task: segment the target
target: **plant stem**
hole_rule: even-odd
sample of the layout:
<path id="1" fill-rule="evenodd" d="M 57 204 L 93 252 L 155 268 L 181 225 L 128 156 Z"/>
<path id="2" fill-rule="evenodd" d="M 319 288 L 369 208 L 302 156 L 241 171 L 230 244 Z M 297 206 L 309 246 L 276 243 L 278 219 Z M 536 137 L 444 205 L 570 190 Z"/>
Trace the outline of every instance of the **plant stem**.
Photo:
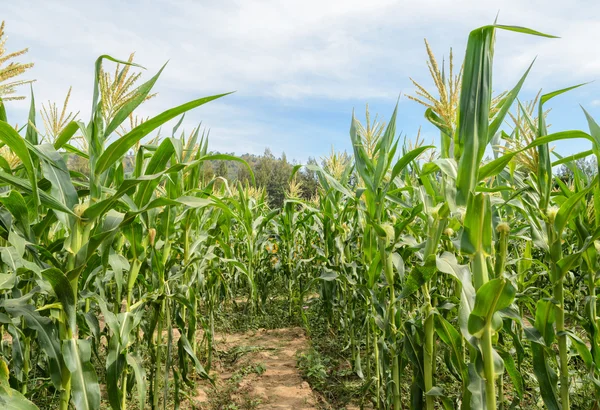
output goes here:
<path id="1" fill-rule="evenodd" d="M 481 344 L 484 362 L 484 370 L 486 390 L 486 401 L 487 409 L 496 409 L 495 379 L 495 374 L 493 356 L 492 333 L 491 323 L 486 328 L 481 339 Z"/>
<path id="2" fill-rule="evenodd" d="M 127 406 L 127 369 L 125 366 L 122 376 L 122 383 L 121 385 L 122 395 L 121 410 L 126 410 Z"/>
<path id="3" fill-rule="evenodd" d="M 487 409 L 496 409 L 496 400 L 495 377 L 494 361 L 492 337 L 492 324 L 488 323 L 480 340 L 483 358 L 486 394 L 486 399 Z M 482 251 L 477 251 L 473 258 L 473 268 L 475 287 L 477 290 L 489 280 L 485 255 Z"/>
<path id="4" fill-rule="evenodd" d="M 384 266 L 384 271 L 386 279 L 387 278 L 390 297 L 390 304 L 388 313 L 389 317 L 389 325 L 392 332 L 391 336 L 393 340 L 393 346 L 395 351 L 396 346 L 395 339 L 396 325 L 395 321 L 396 311 L 396 300 L 395 295 L 392 258 L 386 248 L 386 238 L 378 238 L 379 249 Z M 401 409 L 400 383 L 399 370 L 399 353 L 394 351 L 393 360 L 392 366 L 393 390 L 393 409 Z"/>
<path id="5" fill-rule="evenodd" d="M 504 385 L 502 376 L 501 375 L 498 379 L 498 409 L 500 410 L 504 410 Z"/>
<path id="6" fill-rule="evenodd" d="M 375 368 L 376 378 L 376 395 L 377 409 L 380 409 L 380 402 L 381 380 L 380 362 L 379 357 L 379 350 L 377 338 L 377 330 L 374 324 L 370 325 L 374 328 L 372 333 L 374 342 L 373 343 L 374 352 L 375 358 L 375 364 L 376 370 Z M 376 314 L 375 309 L 373 306 L 373 314 Z"/>
<path id="7" fill-rule="evenodd" d="M 570 410 L 569 389 L 568 359 L 567 336 L 564 332 L 565 331 L 564 314 L 564 286 L 560 268 L 557 263 L 562 259 L 562 248 L 560 234 L 553 227 L 553 223 L 547 223 L 547 232 L 550 246 L 551 276 L 554 283 L 554 298 L 558 303 L 555 310 L 556 328 L 559 351 L 559 375 L 560 385 L 561 407 L 564 410 Z"/>
<path id="8" fill-rule="evenodd" d="M 489 279 L 488 274 L 485 256 L 483 252 L 477 252 L 473 258 L 473 269 L 475 289 L 478 290 L 483 284 L 487 283 Z"/>
<path id="9" fill-rule="evenodd" d="M 208 345 L 207 351 L 208 355 L 206 371 L 210 371 L 212 367 L 213 351 L 214 329 L 214 303 L 211 299 L 210 306 L 209 319 L 209 323 L 210 329 L 207 341 Z"/>
<path id="10" fill-rule="evenodd" d="M 160 378 L 161 360 L 160 353 L 161 355 L 162 331 L 162 324 L 164 312 L 164 300 L 158 308 L 160 311 L 157 326 L 156 342 L 155 349 L 155 361 L 153 365 L 154 369 L 153 397 L 152 409 L 157 409 L 158 407 L 159 390 L 158 383 Z"/>
<path id="11" fill-rule="evenodd" d="M 563 410 L 570 410 L 569 397 L 569 387 L 568 364 L 567 335 L 563 332 L 565 331 L 564 320 L 564 295 L 563 282 L 561 278 L 555 285 L 554 290 L 554 298 L 558 301 L 558 305 L 556 308 L 556 327 L 559 351 L 560 365 L 560 384 L 561 406 Z"/>
<path id="12" fill-rule="evenodd" d="M 425 318 L 424 322 L 425 342 L 423 354 L 423 369 L 425 389 L 425 394 L 434 387 L 434 377 L 435 359 L 434 354 L 435 344 L 434 321 L 432 302 L 429 290 L 429 284 L 425 283 L 422 288 L 425 301 L 424 312 Z M 440 220 L 436 215 L 430 227 L 430 232 L 426 244 L 424 252 L 424 261 L 428 260 L 430 256 L 435 254 L 442 232 L 446 225 L 446 220 Z M 434 396 L 427 395 L 425 396 L 427 410 L 434 410 Z"/>
<path id="13" fill-rule="evenodd" d="M 71 253 L 68 258 L 67 269 L 71 270 L 75 268 L 76 258 L 77 253 L 84 244 L 88 242 L 90 226 L 81 221 L 76 221 L 72 228 L 72 232 L 73 238 L 71 242 Z M 60 410 L 68 410 L 71 394 L 71 375 L 66 366 L 62 366 L 62 389 L 60 395 Z M 66 314 L 63 310 L 61 313 L 62 321 L 59 327 L 59 334 L 62 340 L 75 338 L 71 329 L 67 324 L 68 322 Z M 74 297 L 74 304 L 77 305 L 78 291 L 78 276 L 70 281 Z"/>
<path id="14" fill-rule="evenodd" d="M 70 399 L 71 393 L 71 375 L 69 371 L 65 366 L 62 370 L 62 389 L 60 395 L 60 410 L 68 410 L 69 406 Z M 59 324 L 59 332 L 61 335 L 61 339 L 71 339 L 73 336 L 71 331 L 66 325 L 67 322 L 66 315 L 63 311 L 62 313 L 63 317 L 63 322 Z"/>
<path id="15" fill-rule="evenodd" d="M 434 325 L 433 321 L 434 317 L 432 312 L 431 299 L 429 293 L 427 284 L 424 285 L 425 293 L 425 306 L 424 310 L 425 320 L 424 326 L 425 338 L 425 344 L 423 352 L 424 370 L 424 374 L 425 394 L 434 387 L 433 382 L 433 365 L 434 359 L 433 355 L 434 345 Z M 428 395 L 425 396 L 426 402 L 426 408 L 429 410 L 434 410 L 434 396 Z"/>

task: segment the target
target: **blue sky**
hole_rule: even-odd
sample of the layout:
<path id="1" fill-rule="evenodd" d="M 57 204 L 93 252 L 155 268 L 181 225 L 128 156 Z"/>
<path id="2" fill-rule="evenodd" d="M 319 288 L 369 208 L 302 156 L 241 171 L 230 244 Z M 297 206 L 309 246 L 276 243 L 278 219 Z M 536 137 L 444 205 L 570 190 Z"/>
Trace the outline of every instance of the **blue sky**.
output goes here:
<path id="1" fill-rule="evenodd" d="M 600 78 L 600 55 L 597 43 L 600 33 L 600 2 L 595 0 L 563 1 L 481 1 L 471 0 L 410 2 L 381 0 L 223 1 L 160 0 L 150 1 L 43 1 L 25 0 L 3 4 L 9 51 L 29 46 L 30 52 L 21 60 L 36 62 L 28 77 L 37 79 L 34 88 L 37 101 L 62 101 L 70 85 L 74 86 L 70 107 L 88 120 L 95 59 L 102 53 L 125 59 L 135 50 L 137 62 L 147 67 L 146 79 L 153 74 L 169 59 L 168 65 L 156 87 L 159 95 L 141 108 L 142 116 L 155 115 L 168 108 L 198 97 L 236 90 L 234 94 L 188 113 L 183 126 L 190 130 L 200 121 L 211 130 L 210 148 L 218 151 L 261 154 L 267 146 L 277 155 L 285 151 L 287 157 L 305 161 L 309 156 L 322 157 L 334 146 L 338 150 L 350 149 L 348 131 L 353 108 L 361 118 L 368 102 L 372 113 L 388 119 L 400 94 L 398 128 L 409 138 L 414 138 L 420 126 L 426 141 L 436 140 L 437 133 L 423 118 L 423 108 L 402 96 L 414 92 L 409 76 L 430 87 L 423 41 L 426 37 L 439 58 L 453 46 L 456 65 L 462 61 L 468 33 L 474 28 L 491 23 L 499 11 L 499 23 L 525 26 L 562 37 L 549 39 L 503 32 L 497 34 L 494 91 L 511 88 L 537 55 L 537 60 L 520 97 L 525 100 L 541 89 L 548 91 Z M 595 82 L 551 101 L 550 130 L 588 129 L 579 103 L 600 121 L 600 82 Z M 13 102 L 8 108 L 10 122 L 24 123 L 29 102 Z M 556 150 L 564 155 L 587 149 L 587 142 L 558 143 Z"/>

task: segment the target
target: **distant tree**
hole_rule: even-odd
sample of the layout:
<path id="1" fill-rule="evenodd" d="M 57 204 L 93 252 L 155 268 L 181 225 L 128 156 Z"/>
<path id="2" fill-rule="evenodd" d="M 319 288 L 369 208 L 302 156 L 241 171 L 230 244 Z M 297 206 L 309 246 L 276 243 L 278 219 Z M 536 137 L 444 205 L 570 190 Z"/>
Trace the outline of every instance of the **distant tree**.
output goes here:
<path id="1" fill-rule="evenodd" d="M 218 167 L 216 172 L 216 176 L 222 177 L 228 179 L 228 170 L 227 163 L 224 161 L 219 161 Z"/>
<path id="2" fill-rule="evenodd" d="M 208 183 L 208 181 L 212 180 L 215 174 L 213 166 L 213 164 L 211 161 L 207 161 L 202 163 L 202 168 L 201 177 L 204 184 Z"/>
<path id="3" fill-rule="evenodd" d="M 77 155 L 69 155 L 68 160 L 68 165 L 69 169 L 80 173 L 86 176 L 89 176 L 90 169 L 89 168 L 89 162 L 83 158 Z"/>
<path id="4" fill-rule="evenodd" d="M 296 177 L 301 184 L 302 188 L 302 198 L 309 200 L 313 198 L 317 194 L 318 181 L 317 177 L 316 172 L 309 169 L 303 166 L 298 172 Z M 312 157 L 308 158 L 307 165 L 317 165 L 316 159 Z"/>
<path id="5" fill-rule="evenodd" d="M 276 160 L 270 149 L 267 148 L 262 156 L 258 158 L 254 171 L 257 186 L 263 187 L 267 187 L 268 184 L 271 177 Z"/>
<path id="6" fill-rule="evenodd" d="M 287 160 L 285 153 L 283 153 L 280 159 L 276 159 L 272 162 L 272 166 L 269 178 L 265 186 L 266 186 L 270 207 L 282 207 L 285 197 L 285 191 L 288 185 L 292 170 L 292 165 Z"/>
<path id="7" fill-rule="evenodd" d="M 282 153 L 281 157 L 277 157 L 267 147 L 262 155 L 246 154 L 237 155 L 246 162 L 254 175 L 256 188 L 264 188 L 267 193 L 269 206 L 273 208 L 281 207 L 285 199 L 285 193 L 288 188 L 292 171 L 296 163 L 288 160 L 286 154 Z M 239 182 L 245 185 L 252 185 L 251 173 L 247 166 L 239 162 L 214 160 L 203 162 L 201 177 L 206 183 L 216 176 L 225 177 L 231 185 Z M 296 173 L 296 178 L 300 184 L 302 193 L 301 197 L 305 199 L 312 199 L 316 193 L 318 182 L 315 172 L 303 167 Z M 317 165 L 317 161 L 313 158 L 309 158 L 308 164 Z"/>
<path id="8" fill-rule="evenodd" d="M 575 167 L 590 180 L 595 177 L 598 173 L 598 166 L 596 158 L 593 156 L 588 158 L 580 158 L 575 161 Z M 564 182 L 568 182 L 572 181 L 574 176 L 573 169 L 566 165 L 562 165 L 557 172 L 557 176 L 563 180 Z M 571 167 L 574 165 L 570 165 Z"/>

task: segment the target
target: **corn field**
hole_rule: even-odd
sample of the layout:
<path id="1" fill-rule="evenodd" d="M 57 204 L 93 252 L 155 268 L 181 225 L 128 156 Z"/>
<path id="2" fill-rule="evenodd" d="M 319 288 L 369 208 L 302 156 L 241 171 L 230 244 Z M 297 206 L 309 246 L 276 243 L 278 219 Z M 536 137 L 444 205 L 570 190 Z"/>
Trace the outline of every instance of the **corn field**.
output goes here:
<path id="1" fill-rule="evenodd" d="M 437 93 L 418 86 L 414 99 L 426 106 L 425 118 L 439 129 L 440 147 L 399 137 L 398 105 L 385 126 L 365 126 L 352 115 L 350 130 L 352 156 L 332 155 L 322 166 L 306 166 L 319 177 L 315 199 L 301 199 L 293 176 L 282 208 L 270 210 L 264 190 L 219 178 L 201 178 L 204 163 L 215 160 L 246 162 L 234 156 L 209 152 L 207 135 L 197 128 L 189 134 L 180 129 L 183 114 L 219 98 L 234 98 L 223 94 L 193 100 L 146 119 L 135 118 L 136 109 L 150 97 L 162 71 L 138 86 L 134 62 L 103 55 L 96 60 L 90 119 L 86 123 L 52 105 L 39 110 L 32 95 L 28 123 L 21 128 L 10 125 L 5 104 L 0 105 L 0 257 L 0 323 L 3 337 L 0 353 L 0 402 L 8 409 L 176 409 L 200 379 L 212 381 L 215 323 L 225 308 L 239 303 L 250 321 L 278 297 L 285 299 L 289 317 L 298 317 L 311 335 L 306 305 L 318 300 L 318 312 L 332 334 L 344 342 L 354 377 L 360 380 L 365 409 L 600 409 L 600 327 L 596 291 L 600 269 L 600 183 L 597 170 L 587 175 L 576 166 L 577 159 L 600 157 L 600 125 L 583 109 L 583 129 L 548 132 L 546 102 L 578 86 L 542 93 L 530 104 L 517 98 L 530 69 L 513 88 L 497 95 L 491 91 L 495 36 L 507 30 L 549 41 L 550 36 L 526 28 L 493 24 L 471 31 L 462 68 L 439 67 L 431 53 L 429 65 Z M 593 149 L 563 158 L 552 149 L 553 142 L 579 138 L 589 141 Z M 178 121 L 171 132 L 157 131 L 170 120 Z M 556 173 L 559 165 L 572 170 L 568 178 Z M 107 64 L 119 64 L 114 74 L 103 69 Z M 584 392 L 584 405 L 573 401 Z M 73 157 L 86 166 L 73 167 Z"/>

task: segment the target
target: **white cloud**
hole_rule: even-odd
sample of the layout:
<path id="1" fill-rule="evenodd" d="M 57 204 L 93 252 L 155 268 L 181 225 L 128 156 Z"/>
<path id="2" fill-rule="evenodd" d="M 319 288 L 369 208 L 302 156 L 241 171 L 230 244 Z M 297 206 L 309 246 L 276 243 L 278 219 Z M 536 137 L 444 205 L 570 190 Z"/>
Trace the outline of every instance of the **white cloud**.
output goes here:
<path id="1" fill-rule="evenodd" d="M 131 51 L 136 51 L 137 60 L 154 73 L 166 60 L 170 61 L 157 87 L 161 95 L 143 110 L 155 113 L 191 98 L 227 91 L 238 90 L 226 103 L 202 107 L 202 117 L 227 135 L 222 139 L 256 152 L 277 137 L 278 128 L 270 124 L 270 112 L 259 112 L 253 103 L 245 104 L 253 98 L 266 99 L 272 103 L 306 105 L 313 101 L 388 101 L 391 105 L 401 91 L 413 90 L 407 77 L 412 76 L 427 84 L 428 76 L 422 39 L 427 36 L 437 55 L 445 54 L 454 45 L 456 64 L 462 59 L 467 36 L 471 29 L 492 22 L 499 10 L 501 23 L 526 26 L 563 37 L 559 39 L 548 39 L 499 31 L 496 52 L 495 80 L 497 90 L 512 87 L 536 55 L 537 60 L 525 90 L 558 87 L 591 80 L 600 72 L 600 54 L 595 51 L 600 32 L 600 3 L 594 0 L 564 1 L 531 1 L 509 0 L 494 2 L 475 0 L 400 2 L 389 0 L 339 0 L 259 1 L 229 0 L 213 2 L 182 0 L 79 2 L 29 0 L 24 2 L 7 2 L 4 9 L 10 48 L 30 46 L 29 58 L 37 63 L 32 75 L 39 80 L 35 86 L 38 100 L 61 99 L 70 84 L 74 86 L 72 102 L 88 118 L 94 59 L 103 52 L 125 59 Z M 251 142 L 258 135 L 264 137 L 260 144 Z M 27 102 L 16 106 L 20 110 L 26 110 Z M 587 92 L 598 89 L 598 85 L 591 85 Z M 321 126 L 319 132 L 327 133 L 327 127 Z"/>
<path id="2" fill-rule="evenodd" d="M 218 91 L 243 88 L 252 94 L 296 98 L 315 97 L 334 98 L 365 97 L 365 91 L 371 95 L 393 97 L 399 90 L 395 82 L 405 83 L 408 74 L 425 76 L 422 37 L 428 37 L 435 48 L 444 52 L 452 45 L 460 51 L 469 29 L 492 22 L 499 7 L 501 23 L 525 25 L 564 37 L 559 40 L 540 39 L 522 35 L 499 33 L 498 77 L 517 78 L 537 54 L 540 67 L 535 73 L 541 78 L 565 75 L 576 78 L 594 75 L 600 67 L 600 55 L 594 52 L 596 39 L 600 37 L 600 4 L 590 2 L 579 8 L 561 1 L 538 2 L 504 1 L 493 5 L 475 0 L 402 2 L 386 1 L 325 1 L 320 0 L 251 2 L 245 1 L 201 2 L 181 0 L 136 3 L 106 2 L 96 4 L 37 1 L 29 1 L 29 9 L 21 3 L 8 3 L 8 31 L 22 43 L 31 42 L 33 56 L 44 56 L 47 61 L 63 61 L 89 71 L 95 56 L 106 52 L 125 57 L 132 51 L 138 51 L 138 60 L 155 70 L 167 59 L 172 59 L 163 77 L 173 88 Z"/>

